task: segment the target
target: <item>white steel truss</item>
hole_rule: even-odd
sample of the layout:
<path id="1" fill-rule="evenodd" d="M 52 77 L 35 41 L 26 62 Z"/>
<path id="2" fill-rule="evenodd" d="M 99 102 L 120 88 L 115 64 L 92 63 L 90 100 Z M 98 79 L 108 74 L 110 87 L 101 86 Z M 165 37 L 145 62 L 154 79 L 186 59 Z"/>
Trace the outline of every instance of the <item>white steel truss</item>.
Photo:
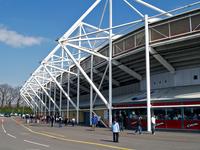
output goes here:
<path id="1" fill-rule="evenodd" d="M 90 23 L 86 23 L 85 18 L 97 7 L 104 1 L 96 0 L 89 8 L 72 26 L 64 35 L 59 38 L 57 45 L 41 63 L 22 88 L 20 92 L 26 103 L 33 108 L 34 108 L 26 96 L 27 94 L 35 104 L 37 107 L 35 99 L 36 97 L 46 109 L 44 110 L 48 110 L 50 116 L 51 106 L 51 101 L 54 105 L 53 111 L 55 115 L 55 110 L 58 109 L 61 116 L 62 114 L 62 93 L 67 99 L 67 117 L 69 118 L 70 103 L 74 109 L 75 108 L 77 115 L 77 122 L 79 122 L 79 115 L 80 107 L 79 109 L 80 90 L 90 93 L 90 118 L 93 112 L 94 114 L 93 107 L 98 95 L 102 102 L 105 104 L 106 108 L 109 112 L 109 127 L 112 123 L 112 111 L 113 107 L 112 102 L 112 84 L 119 86 L 121 82 L 112 79 L 112 66 L 113 64 L 117 66 L 122 70 L 138 80 L 142 80 L 142 76 L 133 70 L 132 70 L 118 61 L 113 59 L 113 40 L 120 34 L 119 30 L 123 27 L 127 28 L 134 25 L 141 23 L 145 26 L 145 37 L 146 63 L 147 95 L 147 109 L 148 131 L 151 131 L 151 127 L 150 120 L 151 116 L 150 111 L 151 106 L 150 89 L 150 67 L 149 52 L 165 67 L 174 74 L 175 70 L 172 65 L 165 60 L 161 55 L 155 55 L 156 51 L 149 44 L 149 29 L 148 25 L 155 16 L 149 17 L 133 6 L 133 1 L 160 13 L 159 16 L 172 17 L 172 14 L 141 0 L 122 0 L 128 7 L 139 15 L 142 19 L 116 25 L 113 25 L 113 8 L 112 3 L 115 1 L 109 0 L 105 0 L 104 8 L 98 26 L 93 25 Z M 95 61 L 95 57 L 105 62 L 107 65 L 106 69 L 104 73 L 98 72 L 98 70 L 93 68 Z M 106 97 L 102 94 L 101 87 L 105 78 L 109 83 L 108 87 L 109 91 L 108 97 Z M 102 79 L 98 87 L 96 85 L 93 80 L 93 72 L 98 74 Z M 106 12 L 110 13 L 108 18 L 107 27 L 101 28 Z M 85 81 L 90 84 L 90 91 L 87 87 L 82 86 L 80 82 L 81 76 L 83 76 Z M 47 101 L 40 97 L 37 93 L 45 94 L 49 99 L 49 106 L 47 106 Z M 70 91 L 75 93 L 77 93 L 76 104 L 70 96 Z M 70 89 L 71 84 L 76 84 L 72 79 L 76 79 L 77 77 L 77 90 Z M 59 105 L 56 102 L 56 89 L 60 90 Z M 108 45 L 108 49 L 105 53 L 100 50 Z M 87 61 L 88 58 L 88 65 L 83 66 L 82 62 Z M 67 83 L 67 90 L 63 87 L 62 83 Z M 94 90 L 97 93 L 93 99 L 93 94 Z M 54 91 L 54 97 L 51 96 L 51 91 Z M 90 70 L 90 78 L 86 71 Z M 31 98 L 31 90 L 35 96 Z M 108 70 L 108 76 L 105 75 Z"/>
<path id="2" fill-rule="evenodd" d="M 32 102 L 34 102 L 34 104 L 38 109 L 39 107 L 37 103 L 36 100 L 34 100 L 34 99 L 29 92 L 25 91 L 24 95 L 26 98 L 26 95 L 30 98 Z"/>
<path id="3" fill-rule="evenodd" d="M 23 93 L 20 93 L 21 96 L 27 104 L 29 106 L 34 110 L 34 107 L 33 106 L 26 97 Z"/>
<path id="4" fill-rule="evenodd" d="M 43 101 L 32 87 L 30 84 L 28 85 L 35 95 L 40 101 L 45 108 L 49 111 L 49 109 L 45 104 Z"/>

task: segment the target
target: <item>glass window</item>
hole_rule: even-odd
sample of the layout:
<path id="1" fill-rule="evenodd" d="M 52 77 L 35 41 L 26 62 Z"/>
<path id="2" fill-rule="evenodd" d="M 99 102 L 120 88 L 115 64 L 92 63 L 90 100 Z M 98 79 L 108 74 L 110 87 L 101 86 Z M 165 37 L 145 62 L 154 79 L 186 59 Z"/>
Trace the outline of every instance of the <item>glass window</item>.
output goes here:
<path id="1" fill-rule="evenodd" d="M 182 120 L 181 109 L 182 108 L 167 108 L 167 112 L 166 117 L 165 115 L 166 120 Z"/>
<path id="2" fill-rule="evenodd" d="M 137 109 L 136 108 L 135 113 L 138 117 L 139 115 L 142 116 L 142 119 L 146 119 L 147 109 L 145 108 L 140 108 L 142 109 Z"/>
<path id="3" fill-rule="evenodd" d="M 125 50 L 129 50 L 134 48 L 135 46 L 135 36 L 134 35 L 129 37 L 125 40 Z"/>
<path id="4" fill-rule="evenodd" d="M 200 14 L 196 15 L 191 17 L 192 25 L 192 30 L 195 31 L 200 30 Z"/>
<path id="5" fill-rule="evenodd" d="M 193 80 L 198 80 L 198 75 L 194 75 L 193 78 Z"/>
<path id="6" fill-rule="evenodd" d="M 117 53 L 123 52 L 124 48 L 123 47 L 123 42 L 125 41 L 120 41 L 122 42 L 119 42 L 115 44 L 114 45 L 114 54 L 119 54 Z"/>
<path id="7" fill-rule="evenodd" d="M 196 107 L 198 108 L 184 108 L 184 119 L 187 120 L 200 120 L 200 108 Z"/>
<path id="8" fill-rule="evenodd" d="M 142 32 L 138 33 L 135 35 L 136 41 L 136 47 L 144 45 L 145 41 L 145 36 L 144 29 Z"/>
<path id="9" fill-rule="evenodd" d="M 172 36 L 174 36 L 185 33 L 190 31 L 190 27 L 189 18 L 184 18 L 186 19 L 182 19 L 174 21 L 170 23 L 171 35 Z"/>
<path id="10" fill-rule="evenodd" d="M 154 109 L 154 114 L 156 117 L 156 119 L 161 120 L 165 120 L 165 109 L 163 108 L 161 109 Z"/>
<path id="11" fill-rule="evenodd" d="M 169 28 L 168 24 L 164 24 L 162 25 L 156 26 L 151 28 L 151 41 L 152 41 L 165 38 L 169 37 Z"/>

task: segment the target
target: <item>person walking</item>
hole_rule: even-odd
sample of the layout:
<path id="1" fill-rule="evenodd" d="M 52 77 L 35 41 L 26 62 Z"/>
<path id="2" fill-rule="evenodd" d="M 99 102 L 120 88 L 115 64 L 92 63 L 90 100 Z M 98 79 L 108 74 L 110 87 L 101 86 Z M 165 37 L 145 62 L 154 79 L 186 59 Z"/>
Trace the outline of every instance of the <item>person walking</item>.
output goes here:
<path id="1" fill-rule="evenodd" d="M 51 118 L 51 127 L 53 127 L 53 124 L 55 119 L 53 115 L 52 114 L 50 120 Z"/>
<path id="2" fill-rule="evenodd" d="M 71 121 L 72 121 L 72 125 L 74 128 L 75 122 L 75 118 L 73 117 Z"/>
<path id="3" fill-rule="evenodd" d="M 118 122 L 115 120 L 113 123 L 112 127 L 113 137 L 113 142 L 119 142 L 119 136 L 120 128 Z"/>
<path id="4" fill-rule="evenodd" d="M 155 135 L 156 122 L 156 118 L 155 115 L 152 115 L 151 119 L 152 127 L 152 134 Z"/>
<path id="5" fill-rule="evenodd" d="M 94 131 L 98 122 L 98 117 L 95 115 L 93 115 L 92 118 L 91 123 L 92 121 L 92 128 Z"/>
<path id="6" fill-rule="evenodd" d="M 141 123 L 142 117 L 140 116 L 139 115 L 136 123 L 136 127 L 137 125 L 135 133 L 139 132 L 139 134 L 142 134 L 142 121 Z"/>
<path id="7" fill-rule="evenodd" d="M 121 113 L 120 112 L 118 120 L 120 128 L 120 131 L 123 131 L 124 127 L 123 123 L 124 121 L 124 119 Z"/>
<path id="8" fill-rule="evenodd" d="M 101 127 L 101 116 L 97 116 L 97 127 Z"/>
<path id="9" fill-rule="evenodd" d="M 69 121 L 67 117 L 65 117 L 64 122 L 66 127 L 68 125 L 68 121 Z"/>
<path id="10" fill-rule="evenodd" d="M 59 127 L 62 127 L 62 120 L 63 120 L 61 116 L 59 116 L 58 120 L 59 118 Z"/>

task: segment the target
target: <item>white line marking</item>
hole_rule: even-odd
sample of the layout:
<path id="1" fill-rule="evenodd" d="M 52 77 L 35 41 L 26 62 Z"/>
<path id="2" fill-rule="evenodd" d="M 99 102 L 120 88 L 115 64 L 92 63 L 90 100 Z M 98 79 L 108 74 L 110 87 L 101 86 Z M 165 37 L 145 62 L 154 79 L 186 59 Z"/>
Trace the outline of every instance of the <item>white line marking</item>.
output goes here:
<path id="1" fill-rule="evenodd" d="M 14 136 L 6 132 L 6 131 L 3 124 L 4 120 L 2 118 L 2 128 L 5 134 L 7 133 L 7 135 L 11 137 L 16 139 L 16 136 Z"/>
<path id="2" fill-rule="evenodd" d="M 2 118 L 2 128 L 5 134 L 6 134 L 6 131 L 3 124 L 4 120 Z"/>
<path id="3" fill-rule="evenodd" d="M 45 147 L 49 147 L 49 145 L 42 144 L 31 141 L 25 140 L 23 141 L 25 142 L 37 145 Z"/>
<path id="4" fill-rule="evenodd" d="M 6 131 L 2 123 L 2 128 L 4 132 L 5 134 L 6 132 Z"/>
<path id="5" fill-rule="evenodd" d="M 16 137 L 8 133 L 7 134 L 7 135 L 13 138 L 17 138 Z"/>

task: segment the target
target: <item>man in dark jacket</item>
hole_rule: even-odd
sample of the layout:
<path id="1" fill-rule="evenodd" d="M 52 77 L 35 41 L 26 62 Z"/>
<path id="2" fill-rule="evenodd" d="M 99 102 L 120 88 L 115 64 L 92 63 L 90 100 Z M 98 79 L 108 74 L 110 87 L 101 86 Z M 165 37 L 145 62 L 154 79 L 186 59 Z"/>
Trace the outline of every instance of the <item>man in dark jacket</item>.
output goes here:
<path id="1" fill-rule="evenodd" d="M 55 119 L 53 115 L 52 114 L 50 118 L 51 120 L 51 127 L 53 127 L 53 124 Z"/>
<path id="2" fill-rule="evenodd" d="M 135 133 L 139 132 L 139 134 L 142 134 L 142 121 L 141 123 L 142 117 L 140 116 L 139 115 L 136 123 L 136 127 L 137 125 Z"/>

